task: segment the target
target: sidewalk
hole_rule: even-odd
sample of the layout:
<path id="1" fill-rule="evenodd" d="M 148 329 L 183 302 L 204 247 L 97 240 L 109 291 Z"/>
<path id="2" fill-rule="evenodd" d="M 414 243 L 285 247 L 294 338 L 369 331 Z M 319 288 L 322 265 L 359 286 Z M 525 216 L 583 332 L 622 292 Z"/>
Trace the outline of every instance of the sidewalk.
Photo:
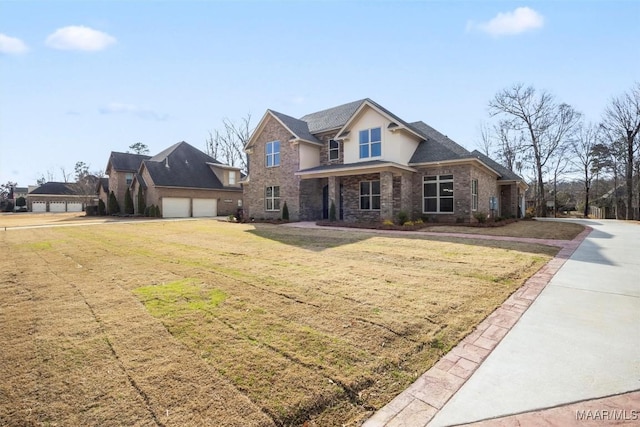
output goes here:
<path id="1" fill-rule="evenodd" d="M 472 423 L 484 420 L 480 425 L 585 425 L 639 424 L 640 420 L 640 232 L 640 225 L 618 221 L 587 221 L 578 221 L 593 228 L 564 246 L 556 258 L 546 265 L 456 347 L 407 389 L 363 424 L 364 427 L 385 426 L 442 426 Z M 577 419 L 580 414 L 588 418 Z"/>

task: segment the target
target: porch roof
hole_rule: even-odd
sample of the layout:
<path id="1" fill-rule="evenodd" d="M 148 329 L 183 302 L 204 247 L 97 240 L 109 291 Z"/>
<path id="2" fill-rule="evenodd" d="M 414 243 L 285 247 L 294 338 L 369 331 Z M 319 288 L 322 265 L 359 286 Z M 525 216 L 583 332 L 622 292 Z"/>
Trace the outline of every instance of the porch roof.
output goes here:
<path id="1" fill-rule="evenodd" d="M 298 171 L 294 175 L 299 176 L 303 179 L 321 178 L 331 176 L 347 176 L 371 173 L 377 173 L 383 171 L 390 171 L 403 172 L 401 171 L 417 172 L 414 168 L 393 162 L 377 160 L 347 164 L 337 164 L 320 166 Z"/>

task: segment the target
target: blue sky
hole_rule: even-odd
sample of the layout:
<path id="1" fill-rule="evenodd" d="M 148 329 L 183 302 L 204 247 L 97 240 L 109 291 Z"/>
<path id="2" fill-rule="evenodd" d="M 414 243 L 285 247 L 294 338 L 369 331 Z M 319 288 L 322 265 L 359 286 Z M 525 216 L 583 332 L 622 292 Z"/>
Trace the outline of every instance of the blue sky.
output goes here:
<path id="1" fill-rule="evenodd" d="M 589 120 L 597 121 L 610 98 L 630 89 L 640 78 L 640 25 L 640 1 L 286 1 L 14 1 L 0 0 L 0 182 L 17 181 L 20 186 L 35 184 L 37 178 L 51 172 L 62 181 L 61 167 L 71 173 L 77 160 L 88 163 L 92 171 L 105 169 L 110 151 L 126 151 L 135 141 L 148 144 L 152 154 L 183 140 L 203 150 L 208 132 L 221 127 L 222 118 L 237 120 L 249 113 L 255 126 L 268 108 L 296 117 L 368 96 L 407 121 L 423 120 L 469 149 L 478 148 L 480 123 L 488 120 L 487 103 L 498 91 L 520 81 L 551 92 L 561 101 L 571 104 Z"/>

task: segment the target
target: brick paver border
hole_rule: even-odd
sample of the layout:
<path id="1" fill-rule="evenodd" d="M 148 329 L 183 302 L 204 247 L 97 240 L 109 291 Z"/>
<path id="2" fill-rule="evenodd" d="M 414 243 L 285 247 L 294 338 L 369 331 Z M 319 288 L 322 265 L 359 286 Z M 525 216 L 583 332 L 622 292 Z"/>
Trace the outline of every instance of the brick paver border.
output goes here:
<path id="1" fill-rule="evenodd" d="M 560 240 L 508 238 L 503 237 L 453 234 L 454 233 L 432 233 L 438 235 L 499 240 L 522 241 L 538 243 L 562 247 L 557 255 L 530 278 L 499 307 L 476 327 L 472 332 L 408 388 L 364 422 L 363 427 L 376 427 L 425 426 L 471 376 L 480 365 L 522 316 L 552 278 L 593 229 L 587 226 L 583 231 L 571 241 Z"/>

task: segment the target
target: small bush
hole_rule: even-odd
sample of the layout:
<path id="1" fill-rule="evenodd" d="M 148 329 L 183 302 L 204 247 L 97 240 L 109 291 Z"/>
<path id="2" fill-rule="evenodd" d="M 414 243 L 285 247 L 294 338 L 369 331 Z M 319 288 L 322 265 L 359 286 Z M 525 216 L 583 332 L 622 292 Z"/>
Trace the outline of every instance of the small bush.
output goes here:
<path id="1" fill-rule="evenodd" d="M 422 218 L 418 218 L 418 219 L 414 221 L 414 224 L 419 225 L 423 224 L 424 222 Z"/>
<path id="2" fill-rule="evenodd" d="M 482 224 L 486 223 L 487 219 L 487 214 L 484 212 L 476 212 L 474 215 L 474 217 L 478 222 Z"/>
<path id="3" fill-rule="evenodd" d="M 162 217 L 162 215 L 161 210 L 159 206 L 156 206 L 155 211 L 155 217 L 159 217 L 158 218 Z"/>
<path id="4" fill-rule="evenodd" d="M 409 216 L 406 211 L 402 210 L 398 212 L 397 218 L 398 216 L 398 224 L 400 225 L 404 225 L 408 220 L 409 222 Z"/>
<path id="5" fill-rule="evenodd" d="M 228 219 L 228 222 L 236 222 L 236 217 L 233 215 L 229 215 L 227 219 Z"/>
<path id="6" fill-rule="evenodd" d="M 282 220 L 287 221 L 289 221 L 289 212 L 288 207 L 286 201 L 285 201 L 283 205 L 282 212 Z"/>
<path id="7" fill-rule="evenodd" d="M 334 222 L 337 220 L 336 215 L 336 208 L 334 203 L 332 199 L 329 212 L 329 221 Z"/>
<path id="8" fill-rule="evenodd" d="M 416 224 L 412 221 L 408 221 L 404 222 L 403 226 L 407 226 L 408 227 L 413 226 Z"/>
<path id="9" fill-rule="evenodd" d="M 120 208 L 117 200 L 115 195 L 113 191 L 111 191 L 109 195 L 107 207 L 107 213 L 110 215 L 120 214 Z"/>
<path id="10" fill-rule="evenodd" d="M 392 226 L 394 225 L 393 221 L 392 221 L 388 219 L 386 220 L 385 220 L 381 223 L 385 226 Z"/>

